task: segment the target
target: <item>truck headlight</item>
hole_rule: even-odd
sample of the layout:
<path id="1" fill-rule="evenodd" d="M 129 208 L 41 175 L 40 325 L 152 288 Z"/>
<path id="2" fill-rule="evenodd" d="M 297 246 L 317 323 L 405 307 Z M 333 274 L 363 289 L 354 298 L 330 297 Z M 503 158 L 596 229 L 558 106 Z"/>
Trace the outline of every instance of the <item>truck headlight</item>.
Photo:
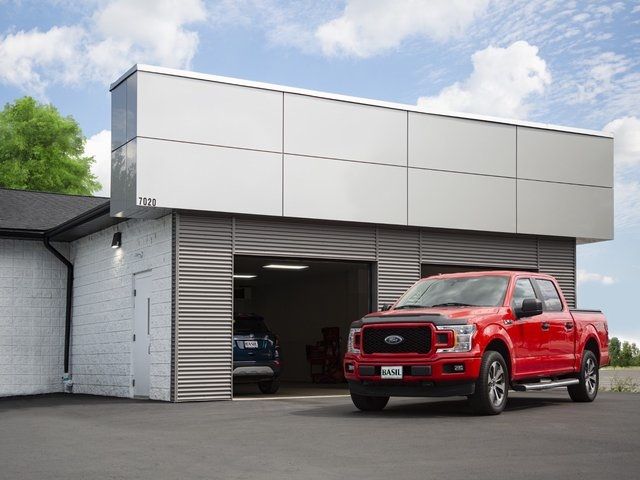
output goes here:
<path id="1" fill-rule="evenodd" d="M 348 340 L 347 345 L 347 349 L 348 353 L 356 354 L 360 354 L 361 332 L 361 328 L 351 328 L 349 332 Z"/>
<path id="2" fill-rule="evenodd" d="M 449 348 L 443 348 L 437 349 L 436 353 L 459 352 L 469 352 L 472 348 L 472 340 L 476 330 L 476 325 L 466 325 L 455 325 L 437 326 L 437 330 L 448 330 L 453 331 L 455 342 L 453 347 Z"/>

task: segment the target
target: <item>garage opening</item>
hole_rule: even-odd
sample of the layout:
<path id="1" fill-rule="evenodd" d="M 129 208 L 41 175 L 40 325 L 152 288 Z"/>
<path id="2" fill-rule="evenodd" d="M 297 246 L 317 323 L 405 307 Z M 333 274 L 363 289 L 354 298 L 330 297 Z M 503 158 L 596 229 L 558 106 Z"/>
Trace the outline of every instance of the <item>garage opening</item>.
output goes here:
<path id="1" fill-rule="evenodd" d="M 235 256 L 234 264 L 234 398 L 346 394 L 347 390 L 342 373 L 341 362 L 345 351 L 349 324 L 372 310 L 372 264 L 359 262 L 240 256 Z M 270 385 L 269 368 L 278 373 L 278 385 Z M 277 341 L 277 352 L 268 349 L 273 341 Z"/>

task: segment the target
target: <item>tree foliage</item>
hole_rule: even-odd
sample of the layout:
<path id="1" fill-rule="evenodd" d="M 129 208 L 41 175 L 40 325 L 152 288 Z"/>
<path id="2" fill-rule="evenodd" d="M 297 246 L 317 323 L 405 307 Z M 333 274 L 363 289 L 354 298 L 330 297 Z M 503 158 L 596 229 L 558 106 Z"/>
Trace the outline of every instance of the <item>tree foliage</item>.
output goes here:
<path id="1" fill-rule="evenodd" d="M 622 342 L 616 337 L 612 337 L 609 344 L 610 364 L 615 367 L 619 367 L 640 366 L 640 351 L 635 343 Z"/>
<path id="2" fill-rule="evenodd" d="M 54 106 L 40 103 L 28 96 L 6 105 L 0 113 L 0 186 L 10 188 L 73 194 L 90 195 L 102 187 L 91 172 L 91 166 L 94 161 L 93 157 L 84 156 L 84 145 L 86 140 L 77 122 L 71 116 L 63 117 Z"/>

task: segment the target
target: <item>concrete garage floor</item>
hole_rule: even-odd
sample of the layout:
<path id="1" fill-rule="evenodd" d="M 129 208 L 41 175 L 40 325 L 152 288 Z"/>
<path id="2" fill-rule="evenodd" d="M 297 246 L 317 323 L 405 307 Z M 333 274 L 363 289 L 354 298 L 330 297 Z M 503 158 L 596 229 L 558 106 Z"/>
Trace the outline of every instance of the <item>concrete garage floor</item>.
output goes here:
<path id="1" fill-rule="evenodd" d="M 565 392 L 512 394 L 507 410 L 498 417 L 473 417 L 463 401 L 394 399 L 386 410 L 374 415 L 355 411 L 348 398 L 336 398 L 176 404 L 74 395 L 56 395 L 0 400 L 0 478 L 5 479 L 234 479 L 427 479 L 565 479 L 637 478 L 640 467 L 640 394 L 601 393 L 594 404 L 572 404 Z"/>
<path id="2" fill-rule="evenodd" d="M 256 384 L 238 384 L 234 385 L 234 399 L 238 400 L 253 399 L 275 398 L 294 397 L 319 396 L 348 396 L 349 394 L 347 383 L 329 384 L 297 383 L 293 382 L 283 382 L 276 394 L 265 395 L 261 393 Z"/>

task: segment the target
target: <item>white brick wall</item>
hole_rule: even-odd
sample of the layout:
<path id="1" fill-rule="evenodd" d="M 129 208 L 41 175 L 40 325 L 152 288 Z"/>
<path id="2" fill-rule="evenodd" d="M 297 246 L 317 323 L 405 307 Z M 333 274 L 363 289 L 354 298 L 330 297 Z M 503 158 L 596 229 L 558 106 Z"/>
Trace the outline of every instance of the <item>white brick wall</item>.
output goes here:
<path id="1" fill-rule="evenodd" d="M 10 239 L 0 239 L 0 396 L 46 393 L 62 391 L 61 377 L 63 373 L 66 273 L 66 267 L 45 248 L 41 241 Z M 68 255 L 68 244 L 53 244 L 64 255 Z"/>
<path id="2" fill-rule="evenodd" d="M 73 321 L 71 349 L 71 368 L 73 375 L 73 392 L 128 397 L 133 396 L 131 363 L 134 306 L 133 289 L 133 277 L 135 273 L 152 270 L 151 325 L 151 363 L 150 398 L 170 401 L 171 339 L 171 278 L 172 232 L 171 215 L 155 220 L 131 220 L 72 242 L 71 255 L 75 273 Z M 122 232 L 122 247 L 118 249 L 109 248 L 116 229 Z"/>

